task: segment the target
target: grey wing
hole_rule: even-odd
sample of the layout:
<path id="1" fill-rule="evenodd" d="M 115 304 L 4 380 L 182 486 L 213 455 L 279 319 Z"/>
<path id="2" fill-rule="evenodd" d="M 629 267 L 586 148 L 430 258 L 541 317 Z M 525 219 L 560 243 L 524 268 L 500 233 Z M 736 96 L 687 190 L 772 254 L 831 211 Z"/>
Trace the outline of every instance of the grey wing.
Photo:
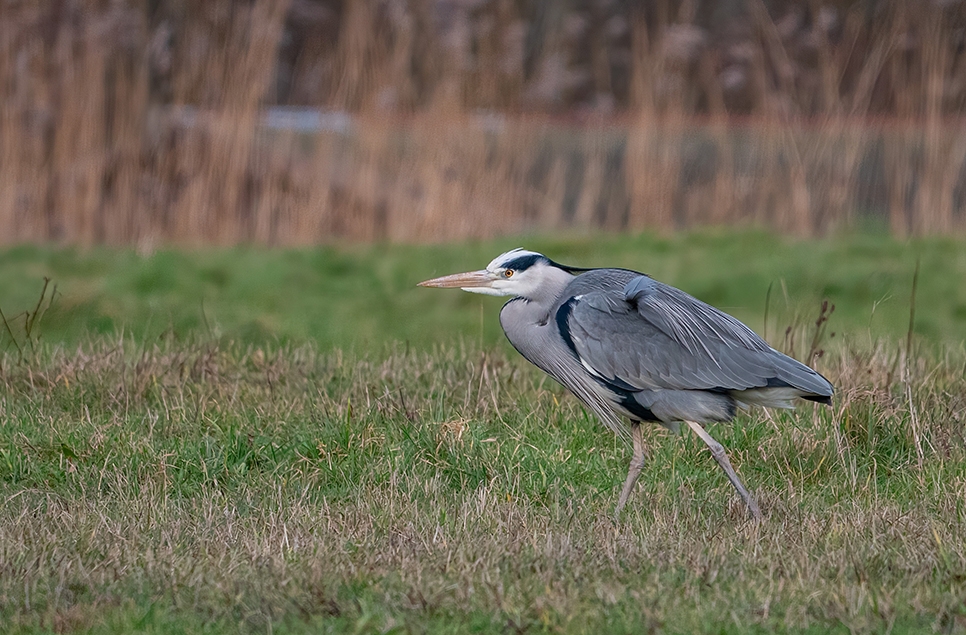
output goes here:
<path id="1" fill-rule="evenodd" d="M 588 371 L 621 390 L 693 390 L 740 391 L 757 388 L 790 387 L 820 396 L 831 395 L 831 385 L 815 371 L 773 349 L 749 328 L 734 318 L 679 290 L 642 275 L 630 280 L 621 291 L 597 291 L 572 297 L 559 309 L 567 314 L 562 326 L 574 352 Z"/>

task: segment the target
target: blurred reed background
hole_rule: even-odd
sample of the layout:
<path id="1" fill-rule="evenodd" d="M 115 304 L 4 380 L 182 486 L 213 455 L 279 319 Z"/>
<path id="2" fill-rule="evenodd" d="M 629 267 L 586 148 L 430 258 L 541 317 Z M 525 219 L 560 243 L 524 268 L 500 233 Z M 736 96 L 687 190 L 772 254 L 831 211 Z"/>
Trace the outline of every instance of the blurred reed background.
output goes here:
<path id="1" fill-rule="evenodd" d="M 823 2 L 816 0 L 629 1 L 449 0 L 204 0 L 63 0 L 39 3 L 0 0 L 0 244 L 43 241 L 77 244 L 304 244 L 342 240 L 426 242 L 555 229 L 663 230 L 709 224 L 748 224 L 806 236 L 850 227 L 881 226 L 899 235 L 966 231 L 966 3 L 961 1 Z"/>

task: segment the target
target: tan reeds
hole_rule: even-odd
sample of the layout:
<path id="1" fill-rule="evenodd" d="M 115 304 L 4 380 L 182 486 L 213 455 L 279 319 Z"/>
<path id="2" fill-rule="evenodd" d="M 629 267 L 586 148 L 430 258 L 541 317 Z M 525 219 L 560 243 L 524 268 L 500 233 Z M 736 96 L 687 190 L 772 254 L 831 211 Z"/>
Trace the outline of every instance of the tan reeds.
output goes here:
<path id="1" fill-rule="evenodd" d="M 221 0 L 186 5 L 181 18 L 158 24 L 143 2 L 102 3 L 76 0 L 62 16 L 29 3 L 5 5 L 0 34 L 0 245 L 40 240 L 84 244 L 308 244 L 341 240 L 440 241 L 539 230 L 600 228 L 660 231 L 705 224 L 753 224 L 804 235 L 871 221 L 900 234 L 966 232 L 966 54 L 955 45 L 956 18 L 942 7 L 895 3 L 871 19 L 860 8 L 841 12 L 838 34 L 814 26 L 805 38 L 813 66 L 801 67 L 800 47 L 759 1 L 750 3 L 749 36 L 729 49 L 715 47 L 699 34 L 695 3 L 658 2 L 650 14 L 564 20 L 530 51 L 524 10 L 512 1 L 493 3 L 472 16 L 459 10 L 442 28 L 429 3 L 377 5 L 359 0 L 345 3 L 335 36 L 306 48 L 318 59 L 295 61 L 291 77 L 319 108 L 348 116 L 346 129 L 280 130 L 263 126 L 265 107 L 273 103 L 288 3 L 265 0 L 239 4 Z M 545 114 L 568 107 L 571 88 L 582 80 L 599 108 L 589 119 Z M 724 79 L 726 67 L 747 86 L 738 106 Z M 583 54 L 586 77 L 567 68 Z"/>

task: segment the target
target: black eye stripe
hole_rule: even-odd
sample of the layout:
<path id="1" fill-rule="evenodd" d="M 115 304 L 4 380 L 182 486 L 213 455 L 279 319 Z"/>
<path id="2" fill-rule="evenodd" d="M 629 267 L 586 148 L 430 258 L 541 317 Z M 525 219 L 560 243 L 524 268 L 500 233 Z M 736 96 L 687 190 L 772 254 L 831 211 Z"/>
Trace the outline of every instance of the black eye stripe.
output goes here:
<path id="1" fill-rule="evenodd" d="M 511 270 L 518 272 L 525 270 L 532 266 L 537 262 L 541 260 L 546 260 L 546 257 L 538 254 L 528 254 L 530 255 L 521 256 L 512 260 L 505 264 L 505 268 Z"/>

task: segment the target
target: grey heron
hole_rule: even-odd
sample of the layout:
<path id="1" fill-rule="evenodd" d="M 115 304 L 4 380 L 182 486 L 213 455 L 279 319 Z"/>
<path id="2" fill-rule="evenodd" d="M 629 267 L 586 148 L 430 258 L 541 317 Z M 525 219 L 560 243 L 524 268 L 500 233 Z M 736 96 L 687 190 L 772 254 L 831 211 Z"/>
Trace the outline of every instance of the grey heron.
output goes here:
<path id="1" fill-rule="evenodd" d="M 623 432 L 622 417 L 629 419 L 633 454 L 615 512 L 620 513 L 637 481 L 645 461 L 641 422 L 655 422 L 677 431 L 683 421 L 700 437 L 756 519 L 762 517 L 758 505 L 737 476 L 722 446 L 701 425 L 734 419 L 737 408 L 752 405 L 792 409 L 797 398 L 830 405 L 834 387 L 817 371 L 778 351 L 740 321 L 678 289 L 636 271 L 610 268 L 586 269 L 562 265 L 537 252 L 516 249 L 497 256 L 484 270 L 449 275 L 421 282 L 418 286 L 462 289 L 469 292 L 512 297 L 502 308 L 499 321 L 509 341 L 522 356 L 567 388 L 615 432 Z"/>

